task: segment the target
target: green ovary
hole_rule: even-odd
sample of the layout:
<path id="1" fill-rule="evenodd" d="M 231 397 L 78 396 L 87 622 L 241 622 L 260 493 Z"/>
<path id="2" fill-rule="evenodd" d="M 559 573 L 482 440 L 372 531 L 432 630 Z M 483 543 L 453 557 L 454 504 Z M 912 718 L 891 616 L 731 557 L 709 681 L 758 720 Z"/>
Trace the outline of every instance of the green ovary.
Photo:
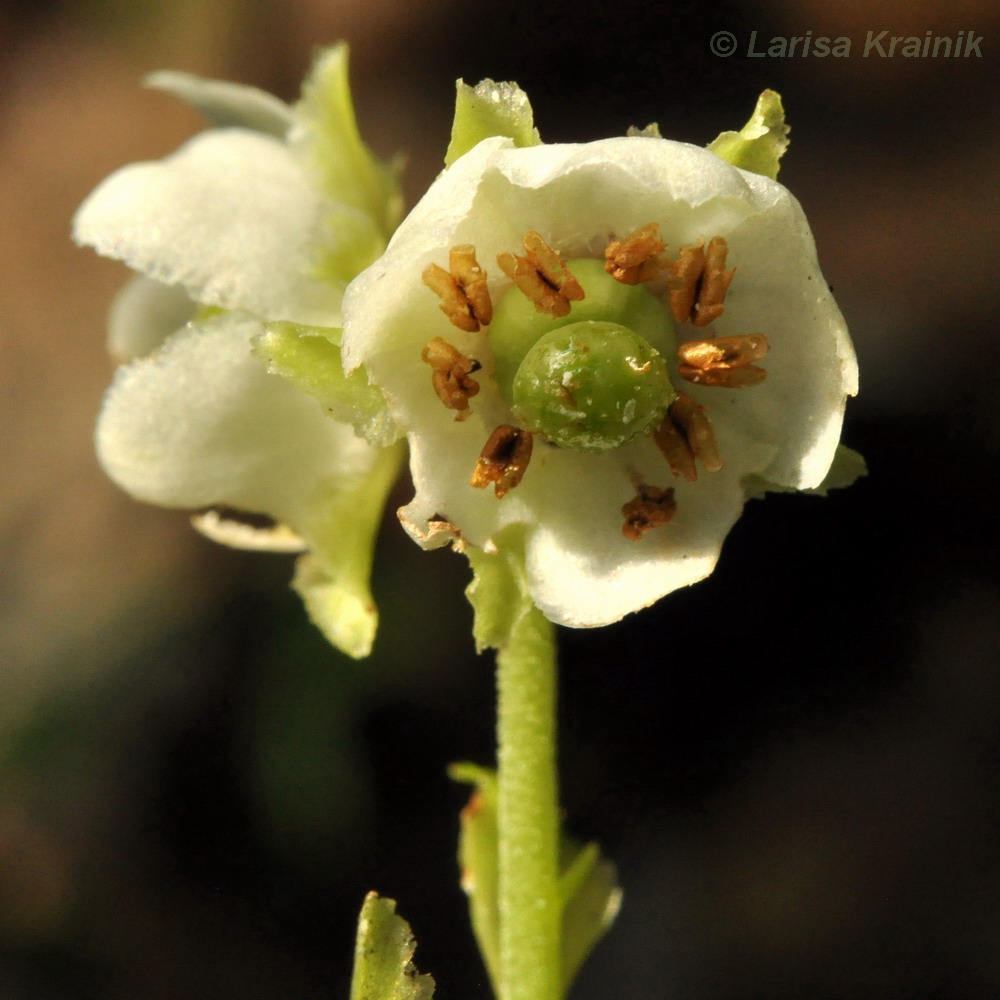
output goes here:
<path id="1" fill-rule="evenodd" d="M 661 303 L 641 285 L 633 286 L 624 285 L 605 272 L 603 260 L 582 258 L 567 262 L 567 266 L 578 280 L 585 293 L 583 301 L 574 301 L 566 317 L 556 317 L 538 311 L 533 302 L 516 288 L 512 288 L 495 303 L 493 319 L 489 327 L 489 336 L 495 360 L 497 384 L 508 405 L 512 402 L 514 380 L 519 367 L 530 349 L 543 335 L 555 329 L 587 320 L 604 321 L 621 325 L 635 332 L 663 355 L 670 357 L 676 349 L 672 319 Z"/>
<path id="2" fill-rule="evenodd" d="M 563 326 L 544 335 L 530 348 L 518 369 L 513 386 L 513 410 L 530 431 L 542 434 L 551 442 L 562 447 L 588 451 L 603 451 L 615 448 L 653 431 L 663 419 L 668 405 L 675 398 L 664 359 L 644 338 L 618 323 L 591 320 Z"/>
<path id="3" fill-rule="evenodd" d="M 676 398 L 664 358 L 675 352 L 674 323 L 662 304 L 642 286 L 625 286 L 605 272 L 602 260 L 577 258 L 567 265 L 585 291 L 585 299 L 573 302 L 568 316 L 558 318 L 538 311 L 532 301 L 514 287 L 497 303 L 489 330 L 499 390 L 524 426 L 560 447 L 589 451 L 608 451 L 653 431 L 663 419 L 667 406 Z"/>

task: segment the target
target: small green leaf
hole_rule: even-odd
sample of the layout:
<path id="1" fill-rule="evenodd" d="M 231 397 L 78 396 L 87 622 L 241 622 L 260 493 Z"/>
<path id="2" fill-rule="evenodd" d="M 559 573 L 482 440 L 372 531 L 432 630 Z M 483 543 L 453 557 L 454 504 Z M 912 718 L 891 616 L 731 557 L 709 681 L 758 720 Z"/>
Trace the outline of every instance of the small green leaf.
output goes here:
<path id="1" fill-rule="evenodd" d="M 560 881 L 563 899 L 562 952 L 563 991 L 568 991 L 580 967 L 597 942 L 611 926 L 621 907 L 622 891 L 617 883 L 617 874 L 615 864 L 601 857 L 599 846 L 593 842 L 582 846 L 567 837 L 563 837 L 561 862 L 562 872 Z"/>
<path id="2" fill-rule="evenodd" d="M 450 142 L 445 157 L 445 166 L 449 166 L 483 140 L 495 136 L 509 137 L 519 148 L 541 144 L 540 136 L 533 123 L 533 112 L 526 93 L 513 82 L 498 83 L 490 79 L 485 79 L 472 88 L 460 80 L 456 82 L 456 103 Z"/>
<path id="3" fill-rule="evenodd" d="M 765 90 L 760 96 L 749 120 L 739 132 L 731 131 L 723 132 L 708 145 L 707 149 L 736 167 L 771 178 L 776 179 L 779 169 L 779 161 L 788 146 L 789 127 L 785 122 L 784 112 L 780 96 L 775 91 Z"/>
<path id="4" fill-rule="evenodd" d="M 295 107 L 296 125 L 289 136 L 290 145 L 303 154 L 307 164 L 314 172 L 320 189 L 333 204 L 360 210 L 374 220 L 383 238 L 388 239 L 398 223 L 402 212 L 402 195 L 398 184 L 399 165 L 386 165 L 378 161 L 364 144 L 358 131 L 348 79 L 348 47 L 342 43 L 320 52 L 304 84 L 301 98 Z"/>
<path id="5" fill-rule="evenodd" d="M 359 919 L 350 996 L 350 1000 L 432 1000 L 435 986 L 432 976 L 419 973 L 412 961 L 416 943 L 407 922 L 395 912 L 395 901 L 380 897 L 374 892 L 370 892 L 364 902 Z"/>
<path id="6" fill-rule="evenodd" d="M 494 771 L 469 763 L 459 763 L 449 767 L 449 775 L 453 780 L 474 785 L 474 791 L 460 818 L 459 861 L 462 887 L 469 897 L 470 915 L 475 937 L 495 990 L 500 981 L 499 915 L 498 906 L 498 841 L 496 776 Z M 599 847 L 594 843 L 582 845 L 563 833 L 560 850 L 560 888 L 563 906 L 561 944 L 562 992 L 566 994 L 584 960 L 612 923 L 620 908 L 622 893 L 617 884 L 615 864 L 601 858 Z"/>
<path id="7" fill-rule="evenodd" d="M 400 444 L 372 450 L 375 460 L 354 473 L 346 470 L 332 477 L 311 501 L 312 515 L 302 528 L 313 546 L 312 552 L 299 558 L 292 586 L 303 600 L 310 618 L 332 644 L 351 657 L 362 658 L 370 654 L 377 626 L 377 610 L 369 588 L 376 533 L 388 493 L 402 464 L 404 447 Z"/>
<path id="8" fill-rule="evenodd" d="M 498 898 L 499 863 L 498 858 L 497 791 L 496 776 L 494 770 L 463 762 L 451 765 L 447 773 L 452 780 L 474 786 L 474 791 L 460 815 L 459 860 L 462 887 L 469 900 L 470 917 L 475 938 L 495 992 L 499 990 L 501 965 L 500 956 L 500 928 Z"/>
<path id="9" fill-rule="evenodd" d="M 832 464 L 822 483 L 815 487 L 801 490 L 771 482 L 759 476 L 751 476 L 744 480 L 743 484 L 749 499 L 758 499 L 764 497 L 766 493 L 795 493 L 799 492 L 812 495 L 827 496 L 830 490 L 844 488 L 852 485 L 860 478 L 868 474 L 866 462 L 861 454 L 842 444 L 837 447 Z"/>
<path id="10" fill-rule="evenodd" d="M 534 606 L 527 590 L 527 576 L 524 565 L 524 528 L 520 525 L 509 525 L 496 535 L 490 552 L 469 546 L 465 551 L 475 576 L 465 592 L 474 610 L 473 635 L 478 653 L 489 648 L 501 649 L 507 646 L 516 628 L 532 610 Z"/>
<path id="11" fill-rule="evenodd" d="M 285 378 L 320 402 L 333 419 L 353 425 L 358 434 L 374 444 L 389 444 L 396 440 L 399 435 L 381 391 L 369 381 L 365 370 L 360 367 L 349 375 L 344 375 L 340 347 L 341 330 L 331 328 L 303 326 L 289 322 L 266 323 L 265 333 L 254 342 L 254 352 L 266 365 L 269 371 Z"/>

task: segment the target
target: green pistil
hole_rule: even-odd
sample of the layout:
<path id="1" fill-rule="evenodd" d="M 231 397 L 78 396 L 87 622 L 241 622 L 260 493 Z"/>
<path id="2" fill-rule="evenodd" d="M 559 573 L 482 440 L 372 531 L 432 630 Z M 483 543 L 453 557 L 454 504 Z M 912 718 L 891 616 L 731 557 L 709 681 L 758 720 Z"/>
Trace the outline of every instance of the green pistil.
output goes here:
<path id="1" fill-rule="evenodd" d="M 568 316 L 556 317 L 537 310 L 533 301 L 514 287 L 497 302 L 489 331 L 500 392 L 523 426 L 561 447 L 598 452 L 618 447 L 656 429 L 675 396 L 664 359 L 675 352 L 674 322 L 660 301 L 641 285 L 625 285 L 606 273 L 602 260 L 585 258 L 571 261 L 567 265 L 584 290 L 585 299 L 573 302 Z"/>
<path id="2" fill-rule="evenodd" d="M 602 321 L 583 321 L 564 326 L 543 335 L 527 353 L 516 374 L 513 391 L 513 411 L 527 428 L 561 447 L 590 451 L 606 451 L 653 431 L 663 420 L 668 404 L 675 398 L 664 359 L 645 339 L 620 324 Z"/>
<path id="3" fill-rule="evenodd" d="M 636 333 L 664 356 L 672 356 L 675 349 L 674 325 L 672 319 L 659 301 L 641 285 L 631 286 L 622 284 L 605 272 L 603 260 L 583 258 L 568 262 L 568 267 L 584 289 L 585 299 L 573 302 L 568 316 L 556 317 L 538 311 L 532 301 L 516 288 L 512 288 L 496 302 L 489 332 L 496 368 L 496 379 L 502 395 L 509 405 L 513 404 L 515 376 L 529 350 L 546 334 L 558 328 L 586 321 L 602 321 L 620 325 Z"/>

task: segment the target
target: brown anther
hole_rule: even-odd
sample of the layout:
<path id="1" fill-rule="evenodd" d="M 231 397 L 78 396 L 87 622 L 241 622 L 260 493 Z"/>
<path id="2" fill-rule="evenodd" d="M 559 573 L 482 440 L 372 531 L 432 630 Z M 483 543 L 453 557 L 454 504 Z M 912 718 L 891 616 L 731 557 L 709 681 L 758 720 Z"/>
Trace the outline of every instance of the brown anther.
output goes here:
<path id="1" fill-rule="evenodd" d="M 479 393 L 480 385 L 468 376 L 481 368 L 479 362 L 462 355 L 458 350 L 439 337 L 431 340 L 423 350 L 421 356 L 423 361 L 432 367 L 432 384 L 440 400 L 446 407 L 458 411 L 455 418 L 458 422 L 467 419 L 471 414 L 469 407 L 469 399 Z"/>
<path id="2" fill-rule="evenodd" d="M 474 246 L 460 245 L 452 248 L 449 254 L 450 272 L 436 264 L 429 264 L 422 276 L 424 284 L 442 299 L 440 307 L 452 324 L 467 332 L 478 332 L 482 326 L 488 325 L 492 318 L 492 304 L 487 283 L 487 273 L 481 269 L 476 259 Z"/>
<path id="3" fill-rule="evenodd" d="M 571 302 L 584 299 L 584 291 L 575 277 L 568 269 L 559 253 L 549 247 L 537 232 L 531 231 L 524 236 L 525 257 L 520 257 L 510 252 L 500 253 L 497 258 L 498 265 L 522 292 L 534 303 L 536 310 L 557 317 L 569 315 Z"/>
<path id="4" fill-rule="evenodd" d="M 716 443 L 711 423 L 705 413 L 705 408 L 683 393 L 679 393 L 676 400 L 669 406 L 665 418 L 653 435 L 654 442 L 667 460 L 673 473 L 682 476 L 690 483 L 697 480 L 696 459 L 700 459 L 705 470 L 709 472 L 719 471 L 724 465 Z"/>
<path id="5" fill-rule="evenodd" d="M 719 318 L 724 310 L 724 300 L 735 271 L 724 271 L 728 248 L 726 240 L 717 236 L 710 241 L 706 249 L 701 242 L 681 248 L 679 260 L 665 266 L 668 272 L 667 288 L 672 315 L 677 322 L 690 322 L 697 327 L 703 327 Z"/>
<path id="6" fill-rule="evenodd" d="M 674 488 L 661 489 L 657 487 L 644 484 L 639 484 L 637 496 L 622 507 L 622 513 L 625 519 L 622 529 L 623 535 L 629 540 L 640 541 L 647 531 L 670 521 L 676 511 L 676 503 L 674 497 Z"/>
<path id="7" fill-rule="evenodd" d="M 768 341 L 764 334 L 750 334 L 741 336 L 725 337 L 685 342 L 678 347 L 678 356 L 681 363 L 678 368 L 678 373 L 682 378 L 697 384 L 735 388 L 752 386 L 761 383 L 766 377 L 767 371 L 751 363 L 762 358 L 768 353 Z"/>
<path id="8" fill-rule="evenodd" d="M 492 433 L 482 451 L 470 481 L 471 486 L 482 489 L 493 483 L 496 498 L 501 497 L 520 483 L 530 460 L 533 444 L 533 436 L 529 431 L 509 425 L 499 425 Z"/>
<path id="9" fill-rule="evenodd" d="M 654 222 L 635 230 L 629 236 L 610 242 L 605 251 L 605 270 L 621 283 L 628 285 L 633 285 L 657 279 L 669 265 L 665 264 L 661 256 L 667 247 L 659 237 L 659 224 Z"/>

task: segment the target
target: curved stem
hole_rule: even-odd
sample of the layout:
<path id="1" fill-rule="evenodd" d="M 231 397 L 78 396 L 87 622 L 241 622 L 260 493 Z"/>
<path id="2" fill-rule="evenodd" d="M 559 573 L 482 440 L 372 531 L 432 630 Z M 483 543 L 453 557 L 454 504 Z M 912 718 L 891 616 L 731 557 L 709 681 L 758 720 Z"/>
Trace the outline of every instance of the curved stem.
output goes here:
<path id="1" fill-rule="evenodd" d="M 558 800 L 556 770 L 556 666 L 554 628 L 534 606 L 514 627 L 509 644 L 498 653 L 498 798 L 500 963 L 501 969 L 500 1000 L 559 1000 L 561 993 L 561 903 L 558 879 Z"/>

